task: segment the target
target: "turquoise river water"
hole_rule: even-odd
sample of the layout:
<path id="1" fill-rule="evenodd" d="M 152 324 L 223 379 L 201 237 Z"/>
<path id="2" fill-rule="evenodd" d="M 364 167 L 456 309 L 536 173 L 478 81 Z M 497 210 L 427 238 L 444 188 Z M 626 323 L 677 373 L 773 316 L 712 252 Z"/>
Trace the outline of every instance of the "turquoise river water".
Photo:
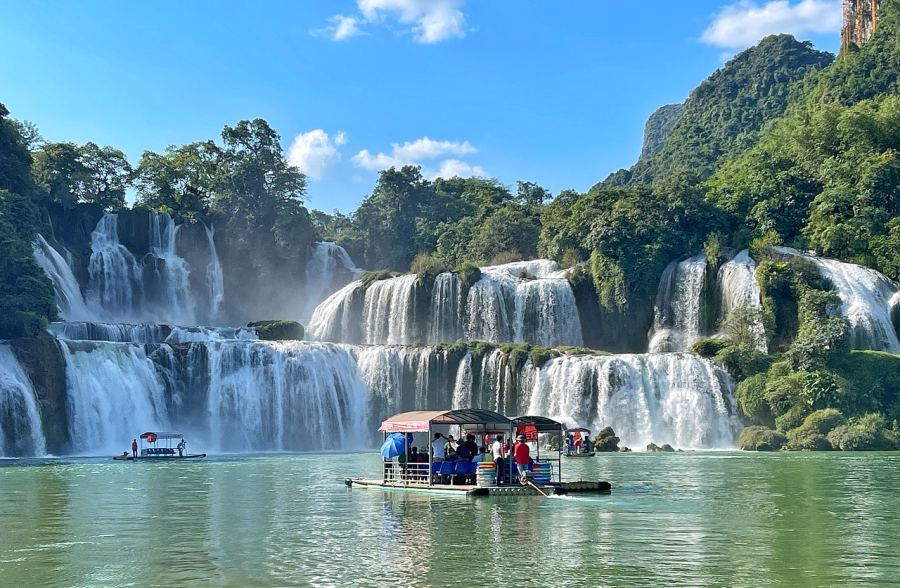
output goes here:
<path id="1" fill-rule="evenodd" d="M 371 454 L 315 454 L 240 456 L 167 464 L 123 463 L 97 459 L 0 461 L 0 586 L 287 586 L 291 585 L 404 586 L 562 585 L 588 587 L 607 585 L 808 586 L 885 585 L 900 582 L 900 454 L 769 454 L 701 453 L 600 455 L 596 458 L 563 462 L 565 479 L 608 479 L 615 485 L 611 496 L 550 498 L 471 498 L 344 487 L 344 476 L 378 476 L 378 456 Z"/>

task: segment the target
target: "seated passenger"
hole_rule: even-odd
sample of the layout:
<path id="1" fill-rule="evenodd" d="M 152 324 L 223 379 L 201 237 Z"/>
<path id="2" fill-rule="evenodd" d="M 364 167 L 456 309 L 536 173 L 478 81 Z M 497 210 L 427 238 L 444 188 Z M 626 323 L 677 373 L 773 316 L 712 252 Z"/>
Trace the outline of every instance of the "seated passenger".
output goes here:
<path id="1" fill-rule="evenodd" d="M 486 448 L 483 446 L 478 449 L 478 453 L 472 457 L 472 462 L 478 464 L 489 460 L 487 455 Z"/>
<path id="2" fill-rule="evenodd" d="M 471 460 L 475 455 L 477 451 L 477 447 L 474 436 L 475 435 L 469 434 L 463 442 L 458 445 L 456 452 L 457 455 L 460 460 Z"/>

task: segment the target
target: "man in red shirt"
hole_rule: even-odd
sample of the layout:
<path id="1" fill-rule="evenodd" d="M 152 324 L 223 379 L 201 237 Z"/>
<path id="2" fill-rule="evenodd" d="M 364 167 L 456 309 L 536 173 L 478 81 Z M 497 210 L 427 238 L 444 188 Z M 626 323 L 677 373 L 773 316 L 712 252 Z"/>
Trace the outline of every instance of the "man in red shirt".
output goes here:
<path id="1" fill-rule="evenodd" d="M 133 457 L 137 457 L 137 453 L 138 445 L 136 439 L 133 439 L 131 446 Z"/>
<path id="2" fill-rule="evenodd" d="M 514 456 L 520 480 L 524 479 L 525 473 L 528 469 L 528 465 L 530 460 L 530 449 L 526 442 L 526 437 L 521 434 L 517 436 L 517 441 L 514 446 Z"/>

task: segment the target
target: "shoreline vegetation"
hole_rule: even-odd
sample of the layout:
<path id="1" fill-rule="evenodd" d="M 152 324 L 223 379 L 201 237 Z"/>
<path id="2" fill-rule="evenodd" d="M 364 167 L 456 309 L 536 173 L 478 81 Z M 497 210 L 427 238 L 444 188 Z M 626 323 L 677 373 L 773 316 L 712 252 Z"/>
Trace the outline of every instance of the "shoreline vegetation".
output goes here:
<path id="1" fill-rule="evenodd" d="M 598 321 L 583 325 L 586 345 L 605 349 L 469 342 L 433 345 L 446 353 L 502 351 L 510 364 L 542 366 L 556 356 L 646 352 L 660 276 L 670 262 L 705 253 L 706 296 L 700 310 L 706 333 L 717 327 L 721 335 L 695 342 L 690 351 L 723 366 L 736 384 L 737 403 L 746 425 L 738 440 L 741 450 L 900 450 L 900 354 L 853 349 L 854 333 L 835 288 L 807 258 L 779 253 L 782 246 L 872 268 L 897 283 L 900 272 L 900 0 L 884 0 L 879 26 L 871 41 L 834 57 L 788 35 L 771 36 L 736 56 L 693 91 L 684 104 L 665 106 L 649 120 L 641 159 L 630 169 L 616 171 L 584 193 L 568 189 L 554 195 L 531 181 L 521 181 L 513 188 L 483 177 L 427 180 L 414 165 L 384 170 L 357 210 L 349 215 L 306 209 L 306 177 L 286 162 L 279 135 L 264 119 L 244 120 L 223 129 L 220 138 L 144 153 L 135 166 L 115 147 L 44 141 L 35 125 L 14 119 L 0 103 L 0 339 L 43 338 L 49 322 L 59 320 L 53 285 L 33 257 L 36 235 L 67 245 L 67 251 L 86 267 L 91 230 L 105 212 L 132 210 L 163 212 L 186 226 L 214 226 L 231 305 L 276 318 L 293 292 L 261 292 L 260 283 L 304 284 L 303 270 L 316 241 L 334 241 L 369 271 L 361 277 L 363 287 L 410 272 L 428 290 L 442 272 L 455 272 L 465 292 L 481 279 L 481 266 L 545 257 L 565 268 L 580 309 L 590 307 Z M 715 299 L 715 277 L 723 264 L 744 248 L 753 256 L 760 305 L 732 309 L 724 319 Z M 303 324 L 279 320 L 248 324 L 265 340 L 302 339 Z M 120 229 L 125 244 L 146 238 L 147 229 L 129 220 Z M 889 310 L 894 329 L 900 334 L 900 300 Z M 125 205 L 130 189 L 138 196 L 133 208 Z"/>

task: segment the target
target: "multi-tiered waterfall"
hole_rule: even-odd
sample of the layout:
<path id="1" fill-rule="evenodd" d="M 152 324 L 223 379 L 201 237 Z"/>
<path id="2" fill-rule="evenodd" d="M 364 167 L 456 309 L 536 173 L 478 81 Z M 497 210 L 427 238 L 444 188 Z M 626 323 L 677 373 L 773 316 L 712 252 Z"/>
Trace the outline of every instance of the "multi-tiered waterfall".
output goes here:
<path id="1" fill-rule="evenodd" d="M 20 352 L 20 341 L 0 345 L 0 451 L 5 455 L 108 452 L 123 449 L 139 430 L 155 427 L 177 427 L 212 451 L 290 451 L 371 446 L 379 420 L 392 412 L 430 407 L 484 407 L 510 414 L 536 413 L 595 428 L 611 425 L 625 444 L 639 448 L 652 441 L 688 448 L 732 447 L 739 427 L 731 378 L 713 363 L 683 351 L 700 337 L 720 335 L 727 318 L 739 308 L 761 309 L 755 262 L 745 250 L 715 270 L 702 254 L 672 262 L 661 276 L 650 352 L 610 356 L 560 347 L 583 345 L 582 322 L 599 320 L 576 296 L 566 274 L 553 261 L 541 260 L 483 267 L 473 284 L 449 271 L 430 280 L 410 274 L 369 282 L 341 247 L 327 242 L 313 246 L 298 299 L 311 317 L 308 331 L 317 341 L 260 342 L 252 328 L 197 325 L 227 315 L 229 265 L 219 260 L 216 244 L 223 236 L 206 227 L 180 240 L 181 228 L 166 215 L 149 213 L 146 224 L 131 222 L 124 236 L 117 215 L 103 215 L 92 234 L 90 254 L 38 237 L 34 256 L 53 281 L 64 322 L 50 326 L 64 379 L 42 378 L 33 352 Z M 836 289 L 858 348 L 900 351 L 892 315 L 900 312 L 898 286 L 879 273 L 857 265 L 807 256 Z M 148 227 L 142 252 L 132 245 L 141 226 Z M 756 328 L 757 348 L 765 351 L 765 334 L 761 323 Z M 179 251 L 181 241 L 203 252 Z M 776 248 L 780 255 L 804 255 L 790 249 Z"/>
<path id="2" fill-rule="evenodd" d="M 376 281 L 366 286 L 360 281 L 354 282 L 331 296 L 316 309 L 309 326 L 310 333 L 318 339 L 362 344 L 431 344 L 469 340 L 496 342 L 523 342 L 550 347 L 565 345 L 579 346 L 583 344 L 580 319 L 572 287 L 554 261 L 536 260 L 481 268 L 481 278 L 466 291 L 460 277 L 452 273 L 442 273 L 430 284 L 412 274 Z"/>

